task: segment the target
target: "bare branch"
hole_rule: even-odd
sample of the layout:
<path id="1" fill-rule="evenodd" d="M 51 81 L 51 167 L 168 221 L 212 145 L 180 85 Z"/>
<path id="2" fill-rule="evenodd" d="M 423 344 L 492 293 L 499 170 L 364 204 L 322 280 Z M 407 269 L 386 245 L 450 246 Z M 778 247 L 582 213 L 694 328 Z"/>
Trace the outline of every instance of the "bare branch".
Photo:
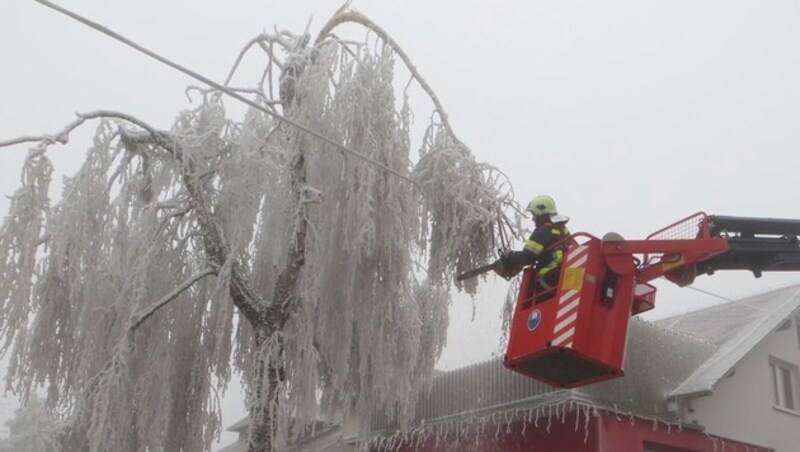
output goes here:
<path id="1" fill-rule="evenodd" d="M 137 313 L 133 317 L 133 323 L 130 328 L 131 331 L 135 331 L 140 325 L 160 309 L 176 298 L 182 293 L 190 288 L 196 282 L 212 274 L 216 274 L 217 270 L 210 267 L 194 275 L 188 279 L 153 305 Z"/>

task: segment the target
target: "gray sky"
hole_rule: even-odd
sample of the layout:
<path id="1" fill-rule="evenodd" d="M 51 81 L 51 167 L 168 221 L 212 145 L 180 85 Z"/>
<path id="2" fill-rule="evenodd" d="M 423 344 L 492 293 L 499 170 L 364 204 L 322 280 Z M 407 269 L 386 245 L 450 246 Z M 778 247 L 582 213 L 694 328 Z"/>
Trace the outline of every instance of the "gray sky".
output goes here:
<path id="1" fill-rule="evenodd" d="M 493 164 L 509 175 L 521 203 L 542 192 L 556 197 L 561 213 L 572 217 L 571 228 L 600 236 L 611 230 L 636 239 L 697 211 L 726 215 L 800 218 L 795 191 L 800 152 L 800 3 L 794 0 L 752 1 L 490 1 L 356 0 L 353 5 L 387 30 L 406 51 L 439 96 L 457 133 L 480 159 Z M 57 132 L 80 111 L 110 109 L 128 112 L 158 127 L 168 128 L 176 114 L 188 105 L 183 89 L 196 82 L 30 0 L 6 0 L 0 8 L 0 140 L 24 135 Z M 259 32 L 276 27 L 301 32 L 312 15 L 313 34 L 341 4 L 334 1 L 192 0 L 117 2 L 98 0 L 60 0 L 63 5 L 220 82 L 245 43 Z M 459 297 L 454 300 L 449 343 L 439 367 L 452 368 L 489 357 L 498 347 L 505 282 L 489 284 L 474 302 L 476 319 L 472 322 L 473 301 Z M 800 274 L 766 275 L 758 281 L 745 272 L 700 277 L 695 287 L 734 298 L 800 281 Z M 660 283 L 655 318 L 717 303 L 714 297 Z M 79 164 L 92 131 L 91 125 L 74 136 L 72 145 L 51 148 L 50 154 L 58 168 L 71 173 Z M 9 194 L 15 189 L 26 146 L 2 150 L 0 193 Z M 242 85 L 260 75 L 241 71 Z"/>

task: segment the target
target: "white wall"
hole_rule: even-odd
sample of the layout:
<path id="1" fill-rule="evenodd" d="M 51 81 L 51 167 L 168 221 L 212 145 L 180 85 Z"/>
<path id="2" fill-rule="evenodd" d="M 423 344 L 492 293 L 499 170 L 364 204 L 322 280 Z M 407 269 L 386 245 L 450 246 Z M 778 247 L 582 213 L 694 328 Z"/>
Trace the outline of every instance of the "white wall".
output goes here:
<path id="1" fill-rule="evenodd" d="M 694 421 L 705 427 L 707 433 L 774 448 L 778 452 L 797 452 L 800 447 L 800 413 L 795 414 L 775 409 L 773 378 L 770 363 L 770 356 L 800 366 L 800 343 L 798 339 L 797 322 L 792 321 L 789 328 L 772 333 L 765 341 L 744 358 L 731 375 L 719 382 L 712 395 L 691 400 L 689 406 L 694 411 L 684 410 L 684 420 L 690 423 Z"/>

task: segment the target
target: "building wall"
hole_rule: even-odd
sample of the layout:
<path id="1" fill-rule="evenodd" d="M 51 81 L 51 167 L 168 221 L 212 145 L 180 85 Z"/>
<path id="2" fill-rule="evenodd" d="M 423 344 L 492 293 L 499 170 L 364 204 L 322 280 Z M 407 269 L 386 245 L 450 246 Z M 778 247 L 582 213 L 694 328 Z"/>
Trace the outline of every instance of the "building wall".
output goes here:
<path id="1" fill-rule="evenodd" d="M 641 419 L 619 418 L 613 414 L 606 413 L 601 417 L 599 432 L 600 432 L 598 452 L 615 452 L 619 451 L 634 452 L 688 452 L 692 451 L 701 452 L 709 451 L 722 452 L 769 452 L 769 449 L 750 444 L 746 444 L 728 439 L 713 437 L 699 431 L 685 428 L 679 429 L 673 426 L 669 427 L 663 424 L 655 424 L 651 421 Z"/>
<path id="2" fill-rule="evenodd" d="M 797 321 L 792 321 L 788 328 L 773 333 L 741 361 L 734 369 L 733 374 L 728 376 L 718 383 L 712 395 L 691 399 L 684 410 L 684 420 L 689 423 L 696 423 L 704 427 L 708 433 L 751 443 L 768 446 L 779 452 L 797 452 L 800 447 L 800 413 L 789 413 L 775 408 L 774 384 L 770 360 L 770 356 L 800 366 L 800 344 Z"/>
<path id="3" fill-rule="evenodd" d="M 769 452 L 769 449 L 728 439 L 723 440 L 695 430 L 672 427 L 639 418 L 621 417 L 614 413 L 600 412 L 599 416 L 591 415 L 588 420 L 582 415 L 577 418 L 574 411 L 550 420 L 540 419 L 537 425 L 520 421 L 509 425 L 487 425 L 472 430 L 471 434 L 455 437 L 454 432 L 436 437 L 432 435 L 425 438 L 409 438 L 406 443 L 384 448 L 372 448 L 373 452 L 542 452 L 692 452 Z"/>

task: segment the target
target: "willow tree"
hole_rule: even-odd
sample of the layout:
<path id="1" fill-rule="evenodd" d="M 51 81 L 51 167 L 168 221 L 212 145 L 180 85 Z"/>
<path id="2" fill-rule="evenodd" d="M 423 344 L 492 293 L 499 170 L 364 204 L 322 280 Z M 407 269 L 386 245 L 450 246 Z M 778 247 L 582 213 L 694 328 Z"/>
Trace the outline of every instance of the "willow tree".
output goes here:
<path id="1" fill-rule="evenodd" d="M 62 424 L 58 438 L 64 450 L 207 450 L 220 431 L 219 394 L 237 374 L 245 386 L 251 422 L 250 451 L 278 449 L 315 419 L 363 419 L 379 408 L 402 421 L 413 411 L 414 394 L 427 383 L 445 340 L 452 275 L 487 261 L 496 246 L 495 237 L 510 232 L 505 213 L 511 202 L 503 176 L 490 166 L 478 163 L 452 130 L 439 101 L 395 42 L 362 15 L 344 6 L 315 37 L 282 33 L 260 35 L 246 46 L 237 62 L 248 52 L 264 49 L 265 71 L 253 88 L 238 89 L 259 104 L 238 120 L 228 118 L 221 91 L 192 88 L 197 103 L 179 114 L 170 130 L 161 130 L 125 113 L 102 111 L 83 114 L 57 134 L 11 140 L 1 145 L 33 142 L 0 235 L 0 331 L 11 357 L 6 386 L 24 398 L 42 387 Z M 65 180 L 58 202 L 50 202 L 52 167 L 47 150 L 92 119 L 100 122 L 81 169 Z M 415 158 L 411 154 L 412 109 L 405 91 L 395 86 L 397 57 L 411 80 L 433 101 L 434 111 Z M 345 42 L 332 32 L 346 22 L 369 30 L 363 42 Z"/>

